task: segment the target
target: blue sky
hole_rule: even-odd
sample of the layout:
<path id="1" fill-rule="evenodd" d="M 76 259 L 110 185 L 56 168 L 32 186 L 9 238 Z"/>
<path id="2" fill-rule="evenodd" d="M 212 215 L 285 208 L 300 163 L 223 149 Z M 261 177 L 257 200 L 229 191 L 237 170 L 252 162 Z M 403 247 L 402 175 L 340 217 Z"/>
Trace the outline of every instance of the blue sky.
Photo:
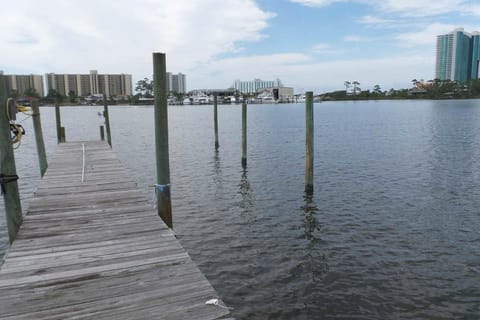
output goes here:
<path id="1" fill-rule="evenodd" d="M 3 17 L 0 21 L 0 69 L 8 73 L 87 73 L 94 68 L 101 73 L 131 73 L 134 81 L 152 75 L 151 52 L 166 52 L 168 71 L 186 73 L 188 90 L 199 88 L 226 88 L 236 79 L 247 80 L 258 78 L 269 80 L 280 78 L 286 86 L 294 87 L 296 92 L 312 90 L 318 93 L 342 89 L 344 81 L 360 81 L 362 89 L 370 89 L 378 83 L 384 90 L 409 87 L 412 79 L 433 79 L 434 73 L 436 36 L 462 26 L 467 32 L 480 31 L 480 2 L 471 0 L 344 0 L 136 0 L 86 0 L 82 1 L 42 0 L 40 9 L 38 0 L 15 0 L 2 4 Z"/>

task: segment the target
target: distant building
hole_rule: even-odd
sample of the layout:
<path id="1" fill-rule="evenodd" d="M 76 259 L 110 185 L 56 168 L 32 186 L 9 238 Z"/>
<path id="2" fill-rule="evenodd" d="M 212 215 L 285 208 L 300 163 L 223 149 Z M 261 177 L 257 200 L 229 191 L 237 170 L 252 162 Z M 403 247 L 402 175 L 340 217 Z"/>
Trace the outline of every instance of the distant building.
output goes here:
<path id="1" fill-rule="evenodd" d="M 266 88 L 258 90 L 257 95 L 258 98 L 264 101 L 279 101 L 283 102 L 292 101 L 294 98 L 294 89 L 291 87 L 274 87 L 270 88 Z"/>
<path id="2" fill-rule="evenodd" d="M 132 76 L 128 74 L 100 74 L 95 70 L 91 70 L 89 74 L 60 74 L 50 73 L 46 74 L 47 92 L 51 89 L 55 90 L 60 94 L 67 97 L 71 91 L 77 96 L 82 96 L 101 95 L 105 94 L 109 97 L 116 96 L 132 96 Z"/>
<path id="3" fill-rule="evenodd" d="M 34 89 L 39 96 L 44 96 L 44 88 L 43 77 L 40 75 L 32 75 L 34 74 L 26 75 L 6 75 L 0 70 L 0 75 L 3 75 L 6 83 L 7 94 L 9 94 L 13 91 L 15 91 L 20 95 L 24 95 L 27 90 Z"/>
<path id="4" fill-rule="evenodd" d="M 449 80 L 463 82 L 471 79 L 475 79 L 479 78 L 480 72 L 480 32 L 469 33 L 465 32 L 463 28 L 458 28 L 447 34 L 437 36 L 436 55 L 436 67 L 435 78 L 442 80 Z"/>
<path id="5" fill-rule="evenodd" d="M 167 72 L 167 92 L 172 92 L 185 94 L 186 92 L 186 78 L 185 74 L 180 73 L 176 74 L 173 74 L 169 72 Z"/>
<path id="6" fill-rule="evenodd" d="M 282 87 L 283 87 L 283 85 L 279 78 L 273 81 L 266 81 L 259 79 L 255 79 L 252 81 L 246 81 L 236 80 L 233 85 L 233 88 L 241 92 L 242 93 L 255 93 L 261 89 L 269 88 Z"/>

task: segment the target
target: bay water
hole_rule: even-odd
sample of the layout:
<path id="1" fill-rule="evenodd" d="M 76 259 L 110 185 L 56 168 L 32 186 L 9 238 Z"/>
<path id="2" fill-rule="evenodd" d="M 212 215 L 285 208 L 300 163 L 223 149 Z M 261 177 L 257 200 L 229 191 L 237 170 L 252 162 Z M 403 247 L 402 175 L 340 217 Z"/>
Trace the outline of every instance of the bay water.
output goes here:
<path id="1" fill-rule="evenodd" d="M 371 101 L 325 102 L 315 104 L 315 190 L 312 196 L 304 195 L 305 153 L 304 104 L 268 105 L 248 105 L 248 165 L 246 171 L 241 168 L 241 105 L 219 105 L 219 151 L 214 150 L 213 106 L 169 106 L 169 138 L 174 230 L 180 241 L 238 319 L 479 319 L 480 312 L 480 100 L 405 101 Z M 113 148 L 138 185 L 153 202 L 153 189 L 148 186 L 155 183 L 155 160 L 153 106 L 110 106 Z M 40 179 L 31 119 L 21 114 L 18 118 L 28 131 L 15 155 L 24 212 Z M 87 106 L 83 107 L 62 107 L 61 114 L 67 140 L 98 140 L 102 107 Z M 41 107 L 41 116 L 47 153 L 50 158 L 55 151 L 56 141 L 54 107 Z M 0 205 L 0 255 L 8 248 L 3 201 Z"/>

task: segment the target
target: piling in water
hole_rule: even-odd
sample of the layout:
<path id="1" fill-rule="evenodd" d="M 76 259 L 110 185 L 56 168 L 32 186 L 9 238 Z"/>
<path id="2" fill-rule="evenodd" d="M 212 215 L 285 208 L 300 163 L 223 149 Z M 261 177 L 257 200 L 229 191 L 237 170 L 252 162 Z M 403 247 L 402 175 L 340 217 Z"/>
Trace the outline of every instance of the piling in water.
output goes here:
<path id="1" fill-rule="evenodd" d="M 100 137 L 101 141 L 104 141 L 105 139 L 104 127 L 102 124 L 99 128 L 100 132 Z"/>
<path id="2" fill-rule="evenodd" d="M 66 143 L 65 127 L 61 126 L 63 127 L 60 127 L 60 142 L 64 143 L 65 141 Z"/>
<path id="3" fill-rule="evenodd" d="M 154 83 L 154 90 L 155 100 L 154 108 L 155 130 L 156 154 L 157 182 L 156 186 L 157 204 L 158 213 L 168 227 L 172 228 L 173 224 L 172 217 L 170 186 L 169 157 L 168 128 L 168 111 L 166 85 L 166 58 L 164 53 L 153 53 Z"/>
<path id="4" fill-rule="evenodd" d="M 55 111 L 56 125 L 57 139 L 57 143 L 61 143 L 62 141 L 61 127 L 61 123 L 60 108 L 58 104 L 58 102 L 56 99 L 55 104 Z"/>
<path id="5" fill-rule="evenodd" d="M 105 119 L 106 132 L 107 136 L 107 141 L 110 146 L 111 147 L 112 147 L 112 143 L 110 126 L 109 117 L 108 104 L 106 95 L 105 93 L 103 97 L 104 99 L 104 110 L 103 114 Z"/>
<path id="6" fill-rule="evenodd" d="M 217 94 L 215 94 L 214 97 L 214 125 L 215 143 L 215 149 L 216 151 L 219 147 L 218 130 L 218 119 L 217 100 Z"/>
<path id="7" fill-rule="evenodd" d="M 43 177 L 47 169 L 48 165 L 45 149 L 41 123 L 38 99 L 34 99 L 31 101 L 32 117 L 36 143 L 39 162 L 39 165 L 41 177 Z"/>
<path id="8" fill-rule="evenodd" d="M 305 192 L 312 195 L 314 187 L 313 183 L 313 179 L 314 147 L 314 125 L 313 102 L 313 92 L 306 92 L 306 107 L 305 111 L 306 125 L 306 162 L 305 185 Z"/>
<path id="9" fill-rule="evenodd" d="M 20 226 L 22 222 L 22 212 L 17 181 L 18 177 L 16 171 L 16 167 L 10 129 L 9 116 L 6 109 L 7 97 L 5 79 L 3 75 L 0 75 L 0 179 L 1 189 L 3 194 L 9 239 L 10 244 L 15 239 Z"/>
<path id="10" fill-rule="evenodd" d="M 242 104 L 242 154 L 241 163 L 243 168 L 246 168 L 247 164 L 247 105 L 245 101 Z"/>

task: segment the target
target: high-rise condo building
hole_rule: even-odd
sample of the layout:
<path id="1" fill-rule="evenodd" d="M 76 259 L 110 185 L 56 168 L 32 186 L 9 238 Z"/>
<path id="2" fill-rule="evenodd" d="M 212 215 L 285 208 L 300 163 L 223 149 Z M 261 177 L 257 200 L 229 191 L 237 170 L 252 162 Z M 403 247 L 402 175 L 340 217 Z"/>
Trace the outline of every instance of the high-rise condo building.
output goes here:
<path id="1" fill-rule="evenodd" d="M 132 76 L 128 74 L 100 74 L 95 70 L 91 70 L 89 74 L 60 74 L 50 73 L 46 74 L 47 92 L 51 89 L 55 90 L 60 94 L 67 97 L 72 92 L 77 96 L 86 96 L 104 94 L 108 97 L 117 96 L 132 96 Z"/>
<path id="2" fill-rule="evenodd" d="M 167 72 L 167 92 L 171 92 L 182 93 L 182 94 L 186 93 L 186 78 L 185 74 L 180 73 L 176 74 L 173 74 L 169 72 Z"/>
<path id="3" fill-rule="evenodd" d="M 283 85 L 279 78 L 273 81 L 266 81 L 259 79 L 255 79 L 252 81 L 246 81 L 236 80 L 233 85 L 233 88 L 241 92 L 242 93 L 256 93 L 259 89 L 274 88 L 283 87 Z"/>
<path id="4" fill-rule="evenodd" d="M 471 79 L 476 79 L 480 78 L 480 32 L 473 32 L 472 35 L 472 40 L 471 44 L 472 48 L 472 57 L 471 62 L 472 60 L 471 71 Z"/>
<path id="5" fill-rule="evenodd" d="M 479 78 L 480 46 L 480 33 L 476 32 L 472 34 L 465 32 L 463 28 L 459 28 L 447 34 L 437 36 L 436 61 L 436 67 L 435 78 L 442 80 L 449 80 L 463 82 L 472 79 Z"/>
<path id="6" fill-rule="evenodd" d="M 14 92 L 20 95 L 24 95 L 28 91 L 34 90 L 39 96 L 44 96 L 44 88 L 43 77 L 40 75 L 32 75 L 34 74 L 26 75 L 4 75 L 2 70 L 0 71 L 0 75 L 3 75 L 6 83 L 7 94 L 10 95 Z"/>

